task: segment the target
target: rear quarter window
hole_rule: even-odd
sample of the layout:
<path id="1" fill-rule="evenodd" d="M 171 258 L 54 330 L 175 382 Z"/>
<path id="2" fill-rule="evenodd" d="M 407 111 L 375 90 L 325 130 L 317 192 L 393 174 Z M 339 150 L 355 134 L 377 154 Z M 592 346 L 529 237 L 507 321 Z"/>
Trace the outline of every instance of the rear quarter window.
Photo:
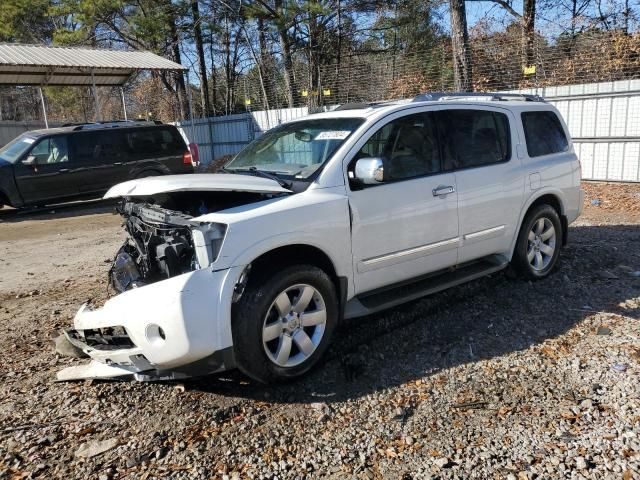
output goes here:
<path id="1" fill-rule="evenodd" d="M 149 129 L 134 130 L 128 134 L 129 144 L 132 152 L 139 154 L 155 154 L 162 155 L 182 153 L 186 149 L 178 132 L 170 128 L 147 128 Z"/>
<path id="2" fill-rule="evenodd" d="M 524 112 L 521 114 L 527 149 L 529 157 L 535 157 L 568 151 L 569 143 L 561 123 L 559 119 L 555 113 L 551 111 L 533 111 L 531 112 Z"/>

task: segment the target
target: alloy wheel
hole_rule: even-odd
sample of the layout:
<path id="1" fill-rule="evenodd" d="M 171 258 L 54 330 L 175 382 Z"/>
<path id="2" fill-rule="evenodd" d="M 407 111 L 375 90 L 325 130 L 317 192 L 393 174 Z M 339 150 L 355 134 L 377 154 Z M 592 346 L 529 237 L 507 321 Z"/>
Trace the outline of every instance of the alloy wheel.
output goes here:
<path id="1" fill-rule="evenodd" d="M 281 367 L 292 367 L 300 364 L 307 360 L 316 350 L 322 341 L 325 332 L 327 317 L 327 313 L 324 299 L 318 290 L 309 284 L 297 284 L 287 288 L 277 295 L 268 310 L 263 324 L 262 335 L 263 346 L 268 357 L 272 362 Z"/>

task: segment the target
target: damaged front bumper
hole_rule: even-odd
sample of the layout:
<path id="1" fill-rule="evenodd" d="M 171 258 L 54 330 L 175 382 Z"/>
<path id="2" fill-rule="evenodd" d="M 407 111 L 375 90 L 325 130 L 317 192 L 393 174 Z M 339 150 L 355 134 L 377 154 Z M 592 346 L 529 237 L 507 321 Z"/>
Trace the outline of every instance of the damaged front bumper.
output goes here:
<path id="1" fill-rule="evenodd" d="M 84 305 L 74 317 L 74 328 L 65 332 L 68 341 L 93 359 L 89 364 L 67 368 L 57 373 L 57 380 L 61 381 L 91 378 L 107 378 L 132 377 L 140 381 L 177 379 L 212 373 L 234 367 L 233 361 L 230 314 L 233 291 L 242 268 L 235 267 L 218 271 L 208 268 L 191 272 L 125 292 L 107 301 L 103 307 L 93 310 Z"/>

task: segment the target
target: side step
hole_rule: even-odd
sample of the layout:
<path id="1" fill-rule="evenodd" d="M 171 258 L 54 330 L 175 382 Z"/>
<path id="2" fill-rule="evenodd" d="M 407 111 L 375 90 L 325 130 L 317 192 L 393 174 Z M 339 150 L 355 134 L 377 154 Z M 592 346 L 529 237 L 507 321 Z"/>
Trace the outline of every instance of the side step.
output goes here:
<path id="1" fill-rule="evenodd" d="M 344 318 L 352 318 L 366 315 L 426 296 L 472 280 L 486 276 L 504 269 L 509 263 L 504 257 L 495 255 L 457 266 L 453 269 L 442 270 L 427 275 L 361 294 L 348 301 L 345 307 Z"/>

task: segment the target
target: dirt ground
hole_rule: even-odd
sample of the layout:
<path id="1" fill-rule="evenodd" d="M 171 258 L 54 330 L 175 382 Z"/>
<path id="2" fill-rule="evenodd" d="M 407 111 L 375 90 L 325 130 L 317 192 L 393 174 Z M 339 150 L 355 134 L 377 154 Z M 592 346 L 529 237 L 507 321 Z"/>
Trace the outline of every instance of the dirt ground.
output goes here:
<path id="1" fill-rule="evenodd" d="M 345 323 L 339 330 L 327 360 L 304 380 L 278 388 L 255 385 L 237 372 L 175 384 L 114 382 L 53 383 L 55 371 L 79 361 L 56 355 L 52 342 L 62 328 L 69 326 L 78 307 L 87 300 L 99 303 L 105 299 L 108 263 L 124 237 L 112 206 L 97 201 L 25 212 L 0 209 L 0 438 L 0 479 L 7 478 L 371 478 L 502 478 L 513 480 L 540 478 L 640 478 L 640 185 L 587 183 L 584 215 L 570 228 L 569 243 L 553 276 L 535 283 L 509 279 L 501 273 L 383 313 Z M 103 448 L 103 454 L 85 453 L 89 447 Z"/>

